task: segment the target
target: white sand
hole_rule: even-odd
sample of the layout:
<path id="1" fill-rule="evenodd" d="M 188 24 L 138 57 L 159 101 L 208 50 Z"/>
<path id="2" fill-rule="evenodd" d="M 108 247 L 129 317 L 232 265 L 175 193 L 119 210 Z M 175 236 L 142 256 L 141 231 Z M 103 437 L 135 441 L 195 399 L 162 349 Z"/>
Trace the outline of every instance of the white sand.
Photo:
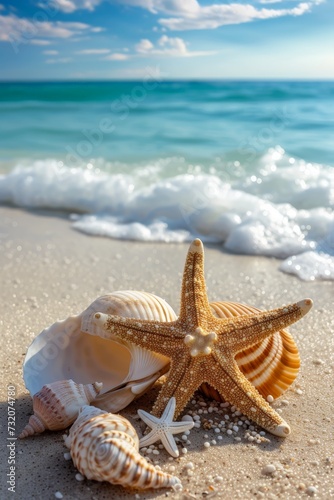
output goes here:
<path id="1" fill-rule="evenodd" d="M 188 454 L 172 461 L 164 450 L 156 458 L 161 468 L 181 478 L 185 490 L 181 495 L 165 490 L 144 492 L 128 492 L 121 487 L 86 480 L 78 482 L 73 462 L 64 460 L 63 432 L 48 433 L 15 442 L 15 478 L 17 499 L 53 499 L 56 492 L 62 493 L 64 499 L 102 499 L 132 498 L 137 493 L 140 499 L 157 498 L 210 498 L 235 499 L 239 498 L 298 499 L 312 497 L 324 499 L 334 498 L 334 404 L 333 389 L 334 357 L 333 282 L 306 283 L 277 271 L 277 261 L 270 259 L 228 255 L 213 247 L 206 249 L 206 277 L 210 300 L 233 300 L 268 309 L 311 296 L 315 303 L 313 310 L 302 320 L 290 328 L 300 349 L 302 368 L 296 384 L 279 400 L 273 404 L 291 426 L 291 435 L 285 440 L 266 434 L 269 441 L 258 444 L 249 442 L 241 429 L 233 437 L 223 434 L 220 441 L 214 430 L 193 429 L 189 437 Z M 0 239 L 1 287 L 0 291 L 1 331 L 1 443 L 7 445 L 7 385 L 15 385 L 16 436 L 20 433 L 31 413 L 32 404 L 22 378 L 22 365 L 28 345 L 41 330 L 55 321 L 80 312 L 99 296 L 114 290 L 138 289 L 152 292 L 164 298 L 178 311 L 181 277 L 188 245 L 163 245 L 116 241 L 85 236 L 72 230 L 68 221 L 52 215 L 39 215 L 1 207 Z M 140 433 L 144 426 L 136 418 L 137 407 L 149 411 L 157 392 L 157 387 L 122 412 L 132 421 Z M 9 446 L 1 452 L 1 483 L 0 498 L 12 498 L 6 484 L 9 467 L 7 461 L 10 451 Z M 193 462 L 193 475 L 188 475 L 184 465 Z M 272 463 L 276 470 L 266 475 L 263 469 Z M 218 417 L 222 420 L 231 410 L 222 408 Z M 210 448 L 204 448 L 204 442 L 211 442 Z M 187 410 L 194 410 L 194 406 L 190 403 Z M 213 418 L 211 413 L 202 417 Z"/>

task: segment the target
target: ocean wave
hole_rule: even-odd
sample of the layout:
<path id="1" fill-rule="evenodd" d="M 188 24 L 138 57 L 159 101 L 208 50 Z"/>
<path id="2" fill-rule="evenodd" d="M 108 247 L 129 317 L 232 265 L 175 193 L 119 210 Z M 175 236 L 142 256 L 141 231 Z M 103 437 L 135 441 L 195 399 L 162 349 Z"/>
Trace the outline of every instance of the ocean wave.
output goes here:
<path id="1" fill-rule="evenodd" d="M 269 150 L 258 158 L 251 172 L 237 162 L 207 169 L 171 159 L 158 160 L 152 164 L 129 166 L 123 170 L 121 163 L 116 166 L 90 163 L 84 168 L 72 168 L 52 159 L 32 162 L 30 166 L 19 164 L 10 172 L 0 177 L 0 202 L 26 208 L 46 208 L 70 212 L 74 228 L 88 234 L 117 238 L 148 241 L 181 242 L 197 237 L 207 242 L 219 243 L 227 251 L 252 255 L 262 255 L 285 259 L 280 266 L 282 271 L 295 274 L 306 280 L 323 279 L 334 280 L 334 169 L 328 166 L 310 163 L 290 157 L 281 148 L 277 147 Z"/>

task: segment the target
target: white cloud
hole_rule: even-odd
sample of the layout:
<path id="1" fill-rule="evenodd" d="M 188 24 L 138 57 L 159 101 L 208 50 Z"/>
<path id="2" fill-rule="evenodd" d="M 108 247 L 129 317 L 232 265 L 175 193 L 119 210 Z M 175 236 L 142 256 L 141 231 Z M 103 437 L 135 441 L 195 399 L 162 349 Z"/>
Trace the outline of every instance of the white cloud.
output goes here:
<path id="1" fill-rule="evenodd" d="M 98 5 L 104 0 L 52 0 L 51 3 L 53 8 L 55 8 L 65 13 L 71 13 L 77 10 L 86 10 L 93 11 L 97 5 Z M 48 6 L 48 1 L 39 3 L 42 8 Z"/>
<path id="2" fill-rule="evenodd" d="M 170 37 L 163 35 L 158 40 L 155 45 L 148 39 L 141 39 L 135 46 L 135 51 L 129 54 L 121 53 L 113 53 L 103 58 L 106 60 L 113 60 L 124 61 L 131 58 L 152 57 L 158 56 L 161 57 L 191 57 L 212 55 L 218 53 L 215 51 L 189 51 L 186 43 L 182 38 L 176 37 Z M 128 53 L 128 49 L 125 49 Z"/>
<path id="3" fill-rule="evenodd" d="M 164 35 L 158 40 L 158 44 L 161 48 L 162 46 L 162 51 L 171 55 L 185 56 L 190 54 L 188 51 L 186 44 L 183 39 L 176 37 L 173 38 L 166 35 Z"/>
<path id="4" fill-rule="evenodd" d="M 311 11 L 312 7 L 322 2 L 324 0 L 310 0 L 298 3 L 295 7 L 282 9 L 272 8 L 257 8 L 250 4 L 238 3 L 217 3 L 203 6 L 196 0 L 124 0 L 127 4 L 144 8 L 155 14 L 166 14 L 171 17 L 158 19 L 159 23 L 170 30 L 185 30 L 214 29 L 224 25 L 245 23 L 256 20 L 275 18 L 285 16 L 299 16 Z M 262 0 L 262 3 L 274 3 L 274 0 Z M 280 0 L 275 3 L 280 3 Z"/>
<path id="5" fill-rule="evenodd" d="M 187 57 L 206 56 L 214 54 L 217 54 L 217 51 L 192 51 L 188 50 L 187 44 L 182 38 L 176 37 L 169 37 L 166 35 L 162 35 L 157 41 L 155 45 L 151 41 L 146 38 L 142 38 L 135 46 L 135 51 L 130 53 L 128 48 L 123 49 L 126 54 L 121 52 L 115 52 L 103 58 L 108 61 L 125 61 L 129 59 L 153 57 Z"/>
<path id="6" fill-rule="evenodd" d="M 60 53 L 56 50 L 45 50 L 44 49 L 43 54 L 48 55 L 57 55 Z"/>
<path id="7" fill-rule="evenodd" d="M 146 39 L 142 39 L 137 45 L 136 43 L 135 50 L 139 53 L 146 53 L 150 51 L 154 48 L 154 46 L 150 40 Z"/>
<path id="8" fill-rule="evenodd" d="M 76 54 L 85 55 L 95 55 L 108 54 L 110 51 L 110 49 L 83 49 L 85 50 L 80 50 L 75 52 Z"/>
<path id="9" fill-rule="evenodd" d="M 72 61 L 72 58 L 56 58 L 54 59 L 48 59 L 45 61 L 47 64 L 68 63 Z"/>
<path id="10" fill-rule="evenodd" d="M 5 6 L 2 4 L 0 4 L 0 11 L 5 9 Z"/>
<path id="11" fill-rule="evenodd" d="M 13 43 L 11 44 L 15 45 L 31 43 L 38 45 L 48 45 L 50 42 L 44 38 L 59 38 L 64 39 L 72 37 L 74 35 L 78 35 L 92 31 L 92 27 L 88 24 L 77 22 L 45 21 L 33 21 L 26 18 L 21 18 L 11 14 L 12 15 L 4 16 L 0 15 L 0 41 Z"/>
<path id="12" fill-rule="evenodd" d="M 303 14 L 311 10 L 311 2 L 306 2 L 290 9 L 270 9 L 264 8 L 258 9 L 251 5 L 247 4 L 214 5 L 200 8 L 194 16 L 183 16 L 175 18 L 159 19 L 159 23 L 171 30 L 214 29 L 224 25 L 239 24 L 261 19 L 268 19 L 291 15 L 295 16 Z"/>
<path id="13" fill-rule="evenodd" d="M 114 53 L 109 55 L 104 58 L 106 60 L 110 60 L 123 61 L 129 59 L 130 57 L 129 55 L 121 53 Z"/>
<path id="14" fill-rule="evenodd" d="M 146 39 L 142 39 L 135 47 L 138 56 L 155 56 L 178 57 L 193 57 L 211 55 L 217 53 L 216 51 L 189 51 L 187 47 L 186 43 L 182 38 L 176 37 L 170 37 L 163 35 L 157 42 L 157 46 L 154 46 L 150 40 Z"/>
<path id="15" fill-rule="evenodd" d="M 195 11 L 199 6 L 197 0 L 124 0 L 119 0 L 120 3 L 125 3 L 129 5 L 141 7 L 153 13 L 157 13 L 162 12 L 168 14 L 183 13 L 191 13 Z"/>

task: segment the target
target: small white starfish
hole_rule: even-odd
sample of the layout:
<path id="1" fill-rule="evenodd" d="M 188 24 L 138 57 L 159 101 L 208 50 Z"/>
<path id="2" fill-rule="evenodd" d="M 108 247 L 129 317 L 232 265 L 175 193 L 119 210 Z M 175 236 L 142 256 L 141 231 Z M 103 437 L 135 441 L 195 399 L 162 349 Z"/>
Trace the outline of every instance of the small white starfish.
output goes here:
<path id="1" fill-rule="evenodd" d="M 140 448 L 145 447 L 160 440 L 168 453 L 174 457 L 179 457 L 179 451 L 175 441 L 173 435 L 190 430 L 194 425 L 194 421 L 189 421 L 173 422 L 174 412 L 175 414 L 176 400 L 173 396 L 169 401 L 160 419 L 143 410 L 138 410 L 137 412 L 140 417 L 152 430 L 145 436 L 140 439 Z"/>

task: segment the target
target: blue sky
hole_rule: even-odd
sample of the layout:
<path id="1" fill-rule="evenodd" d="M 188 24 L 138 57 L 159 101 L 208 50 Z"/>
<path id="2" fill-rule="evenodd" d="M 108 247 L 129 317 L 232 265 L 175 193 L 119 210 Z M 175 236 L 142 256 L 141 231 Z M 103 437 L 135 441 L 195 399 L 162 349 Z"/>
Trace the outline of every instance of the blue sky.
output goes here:
<path id="1" fill-rule="evenodd" d="M 149 71 L 167 79 L 187 78 L 290 79 L 334 79 L 334 2 L 330 0 L 128 0 L 48 0 L 0 1 L 0 80 L 139 79 Z"/>

